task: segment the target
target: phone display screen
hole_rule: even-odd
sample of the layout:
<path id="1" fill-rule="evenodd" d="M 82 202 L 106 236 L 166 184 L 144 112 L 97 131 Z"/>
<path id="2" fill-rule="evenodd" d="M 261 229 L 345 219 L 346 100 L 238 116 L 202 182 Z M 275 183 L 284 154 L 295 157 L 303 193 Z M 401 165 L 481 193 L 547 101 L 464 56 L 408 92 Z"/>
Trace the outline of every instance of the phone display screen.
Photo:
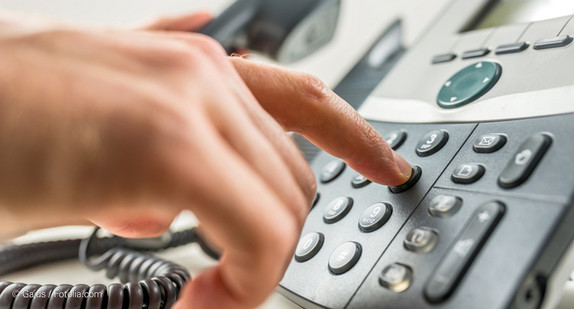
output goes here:
<path id="1" fill-rule="evenodd" d="M 500 0 L 492 6 L 492 7 L 478 23 L 473 28 L 467 30 L 472 30 L 495 27 L 511 24 L 537 21 L 574 14 L 574 0 Z"/>

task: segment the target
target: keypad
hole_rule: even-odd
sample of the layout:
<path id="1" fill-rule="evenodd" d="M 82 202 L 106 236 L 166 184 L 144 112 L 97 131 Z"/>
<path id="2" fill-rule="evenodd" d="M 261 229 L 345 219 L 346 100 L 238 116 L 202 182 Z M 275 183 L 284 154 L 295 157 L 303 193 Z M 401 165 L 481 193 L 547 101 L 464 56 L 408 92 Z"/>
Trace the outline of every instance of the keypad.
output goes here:
<path id="1" fill-rule="evenodd" d="M 473 277 L 467 270 L 476 260 L 506 211 L 507 189 L 531 193 L 532 185 L 526 181 L 531 179 L 556 142 L 555 132 L 544 127 L 546 131 L 526 133 L 509 130 L 490 124 L 472 126 L 461 136 L 460 125 L 439 124 L 419 125 L 401 124 L 382 131 L 387 142 L 412 164 L 413 176 L 403 186 L 387 187 L 373 183 L 355 171 L 346 171 L 345 162 L 329 157 L 319 158 L 320 200 L 317 194 L 315 209 L 311 210 L 306 227 L 297 247 L 291 268 L 297 273 L 297 266 L 314 275 L 305 279 L 311 284 L 334 280 L 332 284 L 349 285 L 349 293 L 345 292 L 346 302 L 336 303 L 342 306 L 353 299 L 363 289 L 370 289 L 369 295 L 380 293 L 386 297 L 405 297 L 411 293 L 420 293 L 427 305 L 444 302 L 458 289 L 464 277 Z M 337 307 L 323 298 L 319 303 L 331 307 Z M 313 295 L 297 290 L 297 293 L 313 300 Z M 292 290 L 298 288 L 295 283 L 286 287 Z M 492 196 L 506 197 L 500 201 Z"/>

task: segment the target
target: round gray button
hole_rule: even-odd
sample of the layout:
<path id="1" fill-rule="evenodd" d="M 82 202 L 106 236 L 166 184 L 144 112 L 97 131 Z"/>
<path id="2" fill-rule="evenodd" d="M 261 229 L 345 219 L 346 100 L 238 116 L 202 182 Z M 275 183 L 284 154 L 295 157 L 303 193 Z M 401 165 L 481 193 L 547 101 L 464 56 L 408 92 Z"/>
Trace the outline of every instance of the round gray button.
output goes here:
<path id="1" fill-rule="evenodd" d="M 337 160 L 333 160 L 323 167 L 322 172 L 321 170 L 320 181 L 323 183 L 327 183 L 334 180 L 336 178 L 342 173 L 346 166 L 346 165 L 343 161 Z"/>
<path id="2" fill-rule="evenodd" d="M 361 247 L 358 243 L 354 242 L 345 242 L 337 247 L 332 253 L 329 260 L 329 269 L 333 274 L 338 275 L 342 274 L 346 272 L 352 268 L 358 261 L 361 255 L 362 251 Z"/>
<path id="3" fill-rule="evenodd" d="M 327 223 L 333 223 L 338 221 L 342 219 L 350 210 L 354 201 L 348 197 L 340 197 L 335 199 L 328 204 L 324 210 L 323 215 L 324 221 Z"/>
<path id="4" fill-rule="evenodd" d="M 324 241 L 324 237 L 321 233 L 313 232 L 307 234 L 301 238 L 296 249 L 295 255 L 295 259 L 299 262 L 303 262 L 307 261 L 313 257 L 318 253 L 322 246 Z"/>
<path id="5" fill-rule="evenodd" d="M 418 253 L 427 253 L 433 250 L 435 246 L 438 241 L 438 233 L 430 228 L 422 227 L 413 229 L 408 233 L 404 241 L 404 245 L 407 250 L 412 251 Z"/>
<path id="6" fill-rule="evenodd" d="M 351 183 L 354 188 L 360 188 L 365 186 L 372 182 L 371 181 L 367 179 L 367 178 L 360 174 L 356 174 L 352 179 Z"/>
<path id="7" fill-rule="evenodd" d="M 392 213 L 392 206 L 387 203 L 376 203 L 367 208 L 362 214 L 359 219 L 359 228 L 364 232 L 370 232 L 374 231 L 378 229 L 386 223 L 390 217 Z"/>
<path id="8" fill-rule="evenodd" d="M 394 263 L 385 267 L 379 276 L 379 283 L 384 287 L 398 293 L 403 291 L 407 289 L 410 285 L 412 281 L 412 270 L 407 266 L 398 263 Z"/>
<path id="9" fill-rule="evenodd" d="M 456 213 L 461 208 L 462 204 L 462 199 L 458 197 L 445 195 L 439 195 L 431 200 L 429 208 L 429 212 L 432 216 L 445 218 L 450 217 Z"/>
<path id="10" fill-rule="evenodd" d="M 397 130 L 389 133 L 383 137 L 392 149 L 395 150 L 401 146 L 403 144 L 407 137 L 407 133 L 403 130 Z"/>

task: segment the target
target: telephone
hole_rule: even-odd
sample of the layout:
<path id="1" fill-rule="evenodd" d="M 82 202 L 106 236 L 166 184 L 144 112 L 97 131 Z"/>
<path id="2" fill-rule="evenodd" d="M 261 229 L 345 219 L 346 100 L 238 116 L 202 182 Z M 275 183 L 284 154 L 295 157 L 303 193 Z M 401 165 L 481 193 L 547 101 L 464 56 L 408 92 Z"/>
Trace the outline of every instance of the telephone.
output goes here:
<path id="1" fill-rule="evenodd" d="M 318 150 L 311 164 L 319 185 L 316 199 L 307 219 L 296 253 L 281 283 L 282 294 L 305 308 L 554 308 L 574 265 L 574 166 L 572 136 L 574 129 L 574 76 L 569 68 L 574 67 L 574 5 L 571 1 L 515 0 L 454 0 L 415 45 L 404 53 L 397 43 L 391 68 L 379 74 L 376 84 L 369 84 L 371 55 L 367 54 L 353 72 L 335 90 L 349 102 L 383 135 L 391 147 L 413 164 L 413 177 L 401 187 L 387 187 L 375 184 L 349 168 L 340 160 Z M 380 40 L 390 42 L 391 35 L 387 34 Z M 363 90 L 361 96 L 354 95 L 357 88 Z"/>
<path id="2" fill-rule="evenodd" d="M 304 308 L 554 308 L 562 288 L 574 266 L 574 180 L 571 136 L 574 131 L 574 76 L 569 71 L 574 62 L 574 8 L 570 1 L 521 0 L 455 0 L 409 51 L 400 43 L 402 25 L 398 20 L 380 38 L 334 90 L 357 109 L 413 167 L 413 177 L 401 187 L 386 187 L 372 183 L 336 159 L 297 139 L 318 178 L 318 192 L 294 256 L 280 287 L 283 294 Z M 144 280 L 140 283 L 121 285 L 39 286 L 0 282 L 0 307 L 44 308 L 49 301 L 56 307 L 82 308 L 82 298 L 39 299 L 37 304 L 20 303 L 12 293 L 15 289 L 101 292 L 103 296 L 92 307 L 123 308 L 125 292 L 134 307 L 144 307 L 143 302 L 155 301 L 147 307 L 170 307 L 189 274 L 178 265 L 135 252 L 113 249 L 119 247 L 147 252 L 197 241 L 210 256 L 218 257 L 193 229 L 155 240 L 132 241 L 114 237 L 97 238 L 95 233 L 88 239 L 5 248 L 0 249 L 0 274 L 45 262 L 81 257 L 91 269 L 107 268 L 109 275 L 119 275 L 123 281 Z M 242 48 L 255 49 L 281 62 L 295 61 L 322 47 L 335 32 L 340 0 L 263 1 L 239 0 L 201 31 L 218 39 L 229 53 Z M 104 254 L 94 262 L 87 258 Z"/>

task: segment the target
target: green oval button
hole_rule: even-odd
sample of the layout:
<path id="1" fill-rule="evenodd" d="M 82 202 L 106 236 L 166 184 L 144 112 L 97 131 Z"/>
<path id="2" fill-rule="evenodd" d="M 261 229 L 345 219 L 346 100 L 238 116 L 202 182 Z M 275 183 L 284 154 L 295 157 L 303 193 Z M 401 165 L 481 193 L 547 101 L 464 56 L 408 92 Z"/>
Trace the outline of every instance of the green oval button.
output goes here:
<path id="1" fill-rule="evenodd" d="M 491 89 L 499 79 L 502 72 L 502 67 L 497 63 L 484 61 L 470 65 L 456 73 L 447 81 L 443 85 L 438 95 L 437 100 L 438 104 L 443 108 L 456 108 L 467 104 L 479 98 Z"/>

